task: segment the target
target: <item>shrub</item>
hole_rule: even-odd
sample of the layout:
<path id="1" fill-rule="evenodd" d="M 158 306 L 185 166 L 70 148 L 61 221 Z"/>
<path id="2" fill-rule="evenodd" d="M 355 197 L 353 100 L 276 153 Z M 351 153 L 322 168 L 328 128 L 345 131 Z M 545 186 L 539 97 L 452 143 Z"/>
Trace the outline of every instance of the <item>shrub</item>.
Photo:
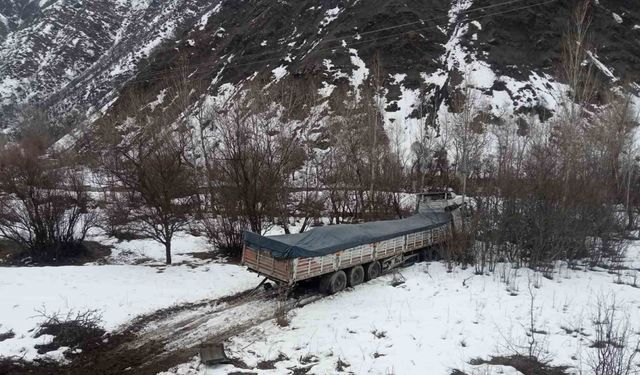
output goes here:
<path id="1" fill-rule="evenodd" d="M 82 348 L 100 338 L 104 335 L 105 331 L 101 326 L 101 314 L 96 310 L 86 310 L 74 312 L 70 310 L 65 316 L 58 313 L 48 314 L 45 311 L 40 314 L 46 318 L 40 325 L 34 337 L 39 337 L 43 335 L 50 335 L 54 336 L 53 340 L 49 343 L 45 344 L 40 344 L 35 346 L 39 354 L 43 354 L 61 347 L 68 347 L 72 350 L 76 348 Z"/>
<path id="2" fill-rule="evenodd" d="M 592 317 L 592 321 L 595 331 L 595 336 L 591 346 L 595 350 L 595 354 L 589 358 L 589 365 L 593 374 L 598 375 L 628 375 L 636 373 L 635 366 L 635 359 L 640 351 L 640 340 L 634 337 L 634 333 L 630 323 L 629 317 L 621 312 L 622 308 L 616 301 L 614 297 L 608 299 L 603 297 L 599 297 L 595 312 Z"/>
<path id="3" fill-rule="evenodd" d="M 85 185 L 83 171 L 75 169 L 75 160 L 68 155 L 55 157 L 45 154 L 46 150 L 42 143 L 32 139 L 28 139 L 16 144 L 5 146 L 0 152 L 0 236 L 13 241 L 27 249 L 35 261 L 47 261 L 78 255 L 84 251 L 83 241 L 89 229 L 95 224 L 96 216 L 88 211 L 92 202 Z"/>

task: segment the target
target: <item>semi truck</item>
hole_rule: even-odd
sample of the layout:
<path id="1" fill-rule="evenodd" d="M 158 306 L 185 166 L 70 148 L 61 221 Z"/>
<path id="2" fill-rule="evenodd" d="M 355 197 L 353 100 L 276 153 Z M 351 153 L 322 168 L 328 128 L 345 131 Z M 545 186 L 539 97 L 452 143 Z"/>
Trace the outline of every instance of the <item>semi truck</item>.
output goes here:
<path id="1" fill-rule="evenodd" d="M 432 259 L 444 245 L 455 230 L 459 230 L 462 224 L 460 205 L 453 192 L 417 193 L 415 211 L 414 215 L 403 219 L 379 221 L 356 224 L 341 224 L 316 227 L 302 233 L 271 236 L 265 236 L 247 231 L 244 234 L 242 262 L 249 269 L 280 285 L 291 286 L 304 280 L 319 279 L 321 291 L 332 295 L 350 286 L 354 286 L 377 277 L 383 272 L 412 261 Z"/>

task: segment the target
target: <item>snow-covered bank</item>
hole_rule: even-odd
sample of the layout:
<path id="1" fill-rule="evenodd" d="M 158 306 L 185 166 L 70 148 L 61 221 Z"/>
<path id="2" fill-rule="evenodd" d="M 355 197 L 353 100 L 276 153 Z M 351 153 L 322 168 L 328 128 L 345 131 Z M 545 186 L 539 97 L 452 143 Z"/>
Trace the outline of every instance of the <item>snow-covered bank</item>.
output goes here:
<path id="1" fill-rule="evenodd" d="M 98 233 L 94 234 L 93 239 L 105 245 L 112 246 L 112 252 L 108 262 L 112 263 L 125 264 L 144 263 L 161 264 L 165 262 L 165 250 L 164 246 L 158 242 L 148 238 L 142 239 L 136 239 L 128 241 L 121 241 L 105 236 L 103 232 L 98 231 Z M 183 232 L 179 232 L 175 234 L 172 243 L 172 258 L 173 264 L 178 264 L 187 262 L 192 263 L 198 261 L 191 254 L 212 251 L 212 247 L 204 236 L 197 237 Z"/>
<path id="2" fill-rule="evenodd" d="M 29 360 L 36 357 L 37 353 L 33 346 L 49 339 L 45 337 L 35 339 L 30 331 L 43 319 L 36 310 L 65 313 L 70 310 L 95 309 L 101 311 L 105 329 L 111 330 L 137 316 L 180 303 L 221 297 L 254 287 L 260 280 L 241 266 L 210 263 L 194 268 L 186 265 L 158 267 L 127 265 L 96 265 L 53 267 L 5 267 L 0 269 L 0 332 L 14 330 L 15 337 L 0 342 L 0 355 L 8 356 L 16 355 Z"/>
<path id="3" fill-rule="evenodd" d="M 593 335 L 592 319 L 598 298 L 610 298 L 614 295 L 635 330 L 640 330 L 640 289 L 614 283 L 615 276 L 605 272 L 562 270 L 553 281 L 543 278 L 526 269 L 504 271 L 510 279 L 510 287 L 503 282 L 501 269 L 489 276 L 475 276 L 472 269 L 457 269 L 449 274 L 441 263 L 415 265 L 400 272 L 406 279 L 404 284 L 396 287 L 390 286 L 393 275 L 386 276 L 293 311 L 290 327 L 280 328 L 273 322 L 264 323 L 231 340 L 227 347 L 230 354 L 241 359 L 254 369 L 260 362 L 275 360 L 276 370 L 251 370 L 263 374 L 290 373 L 292 368 L 310 367 L 309 374 L 345 373 L 368 374 L 449 374 L 456 368 L 471 374 L 500 373 L 519 373 L 513 369 L 475 367 L 467 362 L 473 358 L 512 353 L 510 347 L 527 344 L 531 297 L 528 285 L 540 282 L 539 288 L 531 287 L 534 299 L 535 330 L 547 332 L 535 335 L 554 365 L 565 365 L 588 372 L 588 361 L 594 353 L 590 346 Z M 174 371 L 188 373 L 225 374 L 236 370 L 231 365 L 206 369 L 192 363 Z M 339 361 L 350 366 L 339 365 Z"/>

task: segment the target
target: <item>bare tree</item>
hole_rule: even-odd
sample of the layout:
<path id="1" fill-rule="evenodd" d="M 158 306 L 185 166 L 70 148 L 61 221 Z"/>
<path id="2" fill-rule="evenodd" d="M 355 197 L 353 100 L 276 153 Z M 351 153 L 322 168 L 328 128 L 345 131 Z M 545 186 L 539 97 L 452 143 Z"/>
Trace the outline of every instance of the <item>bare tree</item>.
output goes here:
<path id="1" fill-rule="evenodd" d="M 142 112 L 135 119 L 127 118 L 124 123 L 110 129 L 126 129 L 125 134 L 104 133 L 109 148 L 103 155 L 103 164 L 108 174 L 112 176 L 114 184 L 109 190 L 123 192 L 114 196 L 116 200 L 110 204 L 125 204 L 129 214 L 127 226 L 131 229 L 143 233 L 164 245 L 167 265 L 172 263 L 171 254 L 172 240 L 176 232 L 186 227 L 191 214 L 195 212 L 198 193 L 198 185 L 195 173 L 195 168 L 186 157 L 188 140 L 185 129 L 172 121 L 174 117 L 161 114 L 150 114 Z"/>
<path id="2" fill-rule="evenodd" d="M 626 230 L 631 230 L 634 225 L 634 209 L 632 189 L 632 182 L 634 178 L 634 170 L 637 162 L 638 154 L 637 146 L 634 142 L 634 131 L 639 125 L 639 115 L 634 107 L 631 93 L 624 94 L 612 93 L 607 98 L 607 102 L 596 118 L 591 122 L 586 134 L 591 145 L 587 156 L 596 163 L 598 159 L 602 169 L 609 175 L 606 181 L 610 189 L 615 192 L 616 198 L 624 205 L 627 216 Z"/>
<path id="3" fill-rule="evenodd" d="M 49 143 L 45 138 L 34 136 L 23 138 L 20 142 L 6 145 L 0 151 L 0 236 L 7 238 L 27 248 L 33 259 L 40 261 L 49 261 L 77 255 L 84 251 L 83 241 L 89 229 L 95 225 L 95 215 L 87 212 L 92 204 L 84 180 L 84 171 L 77 167 L 79 163 L 75 155 L 69 154 L 63 155 L 47 154 L 47 147 Z"/>
<path id="4" fill-rule="evenodd" d="M 420 126 L 411 146 L 411 154 L 412 164 L 411 171 L 413 182 L 413 190 L 422 191 L 427 187 L 427 176 L 435 177 L 436 171 L 436 153 L 442 147 L 439 141 L 440 134 L 437 119 L 438 103 L 438 92 L 430 94 L 426 87 L 422 87 L 417 108 L 418 119 Z"/>
<path id="5" fill-rule="evenodd" d="M 399 192 L 405 188 L 405 177 L 406 161 L 402 149 L 398 144 L 402 137 L 400 124 L 396 124 L 397 134 L 392 134 L 396 139 L 391 139 L 384 129 L 380 107 L 382 90 L 378 93 L 374 92 L 375 85 L 364 87 L 357 95 L 342 88 L 332 99 L 331 104 L 334 114 L 328 123 L 325 142 L 329 145 L 321 173 L 322 182 L 328 190 L 332 216 L 337 221 L 350 221 L 373 220 L 388 216 L 401 216 L 399 201 Z"/>
<path id="6" fill-rule="evenodd" d="M 298 172 L 297 185 L 301 191 L 298 194 L 297 202 L 293 211 L 304 220 L 299 231 L 304 232 L 310 224 L 310 220 L 318 221 L 323 214 L 327 197 L 322 193 L 321 176 L 320 171 L 323 167 L 324 158 L 314 145 L 316 144 L 306 133 L 303 137 L 303 144 L 305 149 L 306 161 L 301 171 Z"/>
<path id="7" fill-rule="evenodd" d="M 570 21 L 562 42 L 561 72 L 563 77 L 569 85 L 570 91 L 567 93 L 570 99 L 570 103 L 565 101 L 565 109 L 571 118 L 577 119 L 585 108 L 584 104 L 590 104 L 596 94 L 599 84 L 594 71 L 593 65 L 584 63 L 587 58 L 591 56 L 591 41 L 590 30 L 591 20 L 590 16 L 592 5 L 592 0 L 582 0 L 572 12 Z M 582 104 L 582 109 L 580 106 L 570 105 L 568 104 Z"/>
<path id="8" fill-rule="evenodd" d="M 453 107 L 454 115 L 447 120 L 455 152 L 455 159 L 457 171 L 462 180 L 462 187 L 461 192 L 464 202 L 467 192 L 467 181 L 477 167 L 482 158 L 482 154 L 485 148 L 488 117 L 478 96 L 471 86 L 467 85 L 454 94 Z"/>
<path id="9" fill-rule="evenodd" d="M 210 164 L 210 175 L 215 186 L 215 211 L 223 216 L 230 212 L 236 212 L 247 220 L 251 230 L 257 233 L 264 233 L 266 221 L 282 216 L 282 207 L 288 202 L 290 190 L 289 179 L 292 174 L 302 167 L 305 157 L 299 130 L 282 121 L 278 114 L 278 109 L 268 100 L 269 94 L 257 83 L 237 95 L 224 109 L 224 113 L 218 117 L 215 132 L 217 143 L 214 156 L 216 160 Z"/>
<path id="10" fill-rule="evenodd" d="M 370 143 L 373 139 L 369 134 L 370 124 L 363 113 L 362 102 L 355 94 L 345 91 L 340 91 L 332 98 L 335 115 L 328 122 L 327 137 L 328 153 L 322 173 L 322 182 L 329 191 L 329 198 L 336 223 L 348 220 L 358 221 L 362 219 L 363 212 L 367 206 L 366 197 L 366 192 L 370 185 L 367 178 L 371 176 L 369 167 Z"/>

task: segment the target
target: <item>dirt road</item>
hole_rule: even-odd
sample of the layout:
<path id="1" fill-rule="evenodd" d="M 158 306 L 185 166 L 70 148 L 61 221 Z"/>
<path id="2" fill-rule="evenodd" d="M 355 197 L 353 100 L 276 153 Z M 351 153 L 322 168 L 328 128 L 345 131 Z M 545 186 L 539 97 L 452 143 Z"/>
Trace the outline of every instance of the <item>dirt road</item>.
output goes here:
<path id="1" fill-rule="evenodd" d="M 139 317 L 125 327 L 108 335 L 86 349 L 65 366 L 54 363 L 26 364 L 22 363 L 0 364 L 0 373 L 15 374 L 115 374 L 134 374 L 139 375 L 154 374 L 190 360 L 197 354 L 199 347 L 206 343 L 221 342 L 258 324 L 274 318 L 281 303 L 289 310 L 314 301 L 323 296 L 313 291 L 300 291 L 283 302 L 279 302 L 276 291 L 259 288 L 219 299 L 175 306 Z M 236 367 L 243 367 L 242 363 L 236 361 Z"/>

